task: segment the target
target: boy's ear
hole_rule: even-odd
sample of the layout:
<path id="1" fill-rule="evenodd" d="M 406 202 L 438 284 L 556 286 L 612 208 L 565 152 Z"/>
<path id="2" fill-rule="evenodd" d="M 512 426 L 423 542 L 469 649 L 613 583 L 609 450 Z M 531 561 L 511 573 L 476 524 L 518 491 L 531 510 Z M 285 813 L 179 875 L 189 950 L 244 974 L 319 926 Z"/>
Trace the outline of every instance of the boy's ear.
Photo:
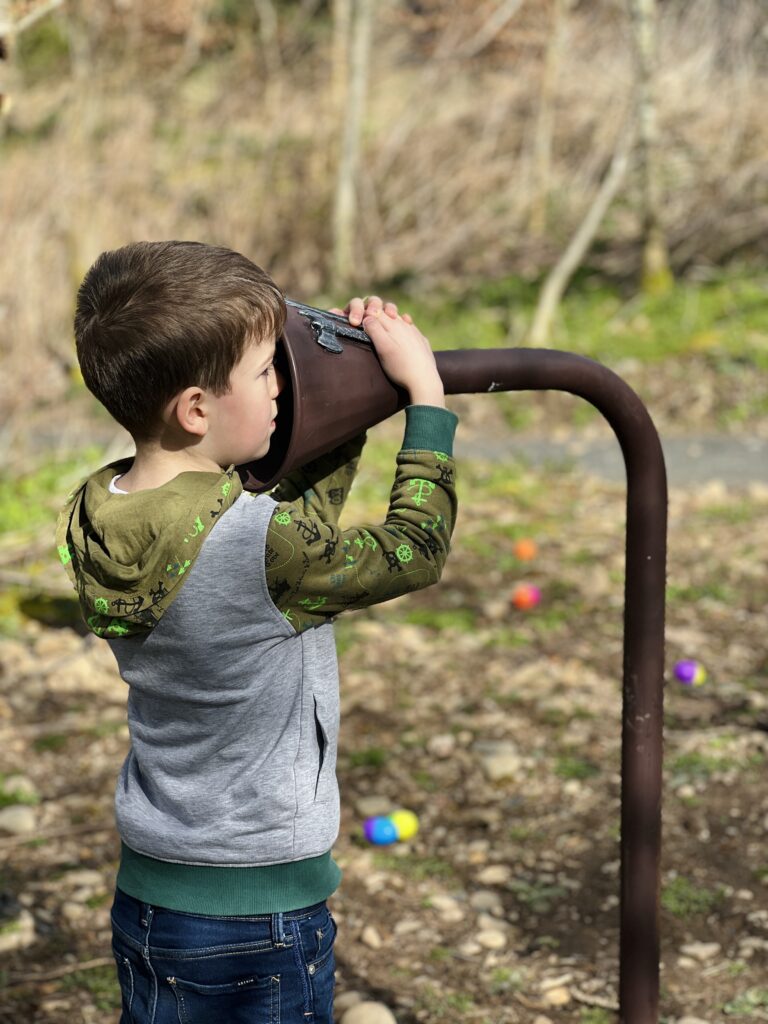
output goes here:
<path id="1" fill-rule="evenodd" d="M 198 386 L 189 386 L 182 391 L 171 401 L 167 410 L 170 422 L 175 421 L 185 432 L 202 437 L 207 433 L 209 424 L 206 397 L 206 392 Z"/>

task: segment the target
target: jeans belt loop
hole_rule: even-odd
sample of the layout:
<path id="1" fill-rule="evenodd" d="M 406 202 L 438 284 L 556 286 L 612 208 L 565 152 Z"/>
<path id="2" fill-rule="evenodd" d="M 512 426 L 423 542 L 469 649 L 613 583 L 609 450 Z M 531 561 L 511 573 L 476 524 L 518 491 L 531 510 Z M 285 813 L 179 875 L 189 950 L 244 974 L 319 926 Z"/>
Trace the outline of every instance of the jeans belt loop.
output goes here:
<path id="1" fill-rule="evenodd" d="M 277 947 L 282 947 L 286 946 L 286 938 L 284 928 L 284 916 L 282 911 L 271 915 L 271 931 L 273 944 Z"/>

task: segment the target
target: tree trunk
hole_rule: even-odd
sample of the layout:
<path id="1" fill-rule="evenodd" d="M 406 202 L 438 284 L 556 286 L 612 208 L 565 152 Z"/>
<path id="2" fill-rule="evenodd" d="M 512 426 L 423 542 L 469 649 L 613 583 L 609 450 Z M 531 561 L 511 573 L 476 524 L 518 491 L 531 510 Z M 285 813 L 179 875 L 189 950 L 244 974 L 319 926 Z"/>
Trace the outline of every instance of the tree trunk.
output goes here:
<path id="1" fill-rule="evenodd" d="M 344 109 L 343 136 L 337 175 L 334 216 L 334 235 L 332 276 L 334 290 L 338 292 L 348 287 L 354 277 L 354 241 L 357 227 L 358 185 L 361 142 L 371 45 L 373 6 L 373 0 L 354 0 L 352 7 L 351 39 L 348 46 L 349 58 L 349 76 Z"/>
<path id="2" fill-rule="evenodd" d="M 533 180 L 534 193 L 529 220 L 529 233 L 534 239 L 543 237 L 546 232 L 552 147 L 554 131 L 554 103 L 560 62 L 565 35 L 565 17 L 570 6 L 570 0 L 554 0 L 551 30 L 546 49 L 534 141 Z"/>
<path id="3" fill-rule="evenodd" d="M 660 294 L 669 291 L 674 284 L 669 265 L 667 244 L 660 216 L 662 197 L 658 157 L 658 125 L 656 95 L 656 0 L 628 0 L 635 48 L 637 75 L 636 79 L 639 169 L 641 175 L 643 228 L 641 289 L 648 294 Z"/>
<path id="4" fill-rule="evenodd" d="M 5 117 L 11 107 L 11 92 L 9 80 L 9 64 L 11 55 L 10 38 L 10 16 L 8 0 L 0 0 L 0 137 L 4 132 Z"/>

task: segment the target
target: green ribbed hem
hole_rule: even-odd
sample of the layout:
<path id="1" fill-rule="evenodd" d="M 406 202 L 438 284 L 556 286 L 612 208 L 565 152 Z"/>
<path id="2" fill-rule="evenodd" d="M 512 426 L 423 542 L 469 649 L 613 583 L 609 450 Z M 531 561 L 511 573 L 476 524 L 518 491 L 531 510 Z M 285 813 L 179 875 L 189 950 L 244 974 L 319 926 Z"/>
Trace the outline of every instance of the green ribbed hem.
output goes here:
<path id="1" fill-rule="evenodd" d="M 224 867 L 177 864 L 156 859 L 137 853 L 122 842 L 120 864 L 116 884 L 120 890 L 140 901 L 174 910 L 205 915 L 232 916 L 286 912 L 304 908 L 326 900 L 338 887 L 341 879 L 341 871 L 329 852 L 320 856 L 294 862 L 260 867 Z"/>
<path id="2" fill-rule="evenodd" d="M 452 412 L 439 406 L 417 405 L 406 406 L 406 426 L 401 450 L 423 450 L 436 451 L 453 456 L 453 442 L 459 418 Z"/>

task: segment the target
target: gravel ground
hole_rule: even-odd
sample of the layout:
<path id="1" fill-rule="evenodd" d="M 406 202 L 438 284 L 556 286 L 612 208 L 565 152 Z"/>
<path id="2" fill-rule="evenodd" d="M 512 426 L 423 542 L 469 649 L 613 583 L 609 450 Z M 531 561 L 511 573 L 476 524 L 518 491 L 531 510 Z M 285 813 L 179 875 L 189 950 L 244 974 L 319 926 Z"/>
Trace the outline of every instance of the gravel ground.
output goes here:
<path id="1" fill-rule="evenodd" d="M 461 520 L 441 587 L 342 619 L 339 628 L 343 698 L 340 761 L 343 813 L 337 854 L 346 877 L 332 904 L 339 923 L 337 993 L 348 1024 L 387 1024 L 387 1006 L 400 1024 L 455 1021 L 608 1024 L 617 1017 L 619 746 L 624 487 L 563 467 L 536 467 L 517 438 L 520 455 L 507 477 L 492 460 L 466 466 Z M 662 1019 L 728 1022 L 768 1019 L 768 803 L 764 783 L 768 741 L 766 575 L 762 540 L 768 530 L 768 499 L 764 482 L 733 485 L 712 481 L 671 489 L 667 664 L 692 656 L 705 664 L 709 678 L 700 688 L 667 682 L 662 911 Z M 0 1022 L 65 1024 L 118 1021 L 108 919 L 119 845 L 111 818 L 114 781 L 127 748 L 123 688 L 106 647 L 72 630 L 30 621 L 16 637 L 0 639 L 0 743 L 5 807 L 0 808 Z M 420 816 L 420 832 L 411 842 L 378 849 L 363 842 L 360 828 L 367 814 L 409 807 Z M 520 613 L 509 600 L 521 579 L 541 587 L 541 605 Z M 533 537 L 540 553 L 525 564 L 514 555 L 514 540 Z M 483 507 L 471 497 L 483 481 Z"/>

